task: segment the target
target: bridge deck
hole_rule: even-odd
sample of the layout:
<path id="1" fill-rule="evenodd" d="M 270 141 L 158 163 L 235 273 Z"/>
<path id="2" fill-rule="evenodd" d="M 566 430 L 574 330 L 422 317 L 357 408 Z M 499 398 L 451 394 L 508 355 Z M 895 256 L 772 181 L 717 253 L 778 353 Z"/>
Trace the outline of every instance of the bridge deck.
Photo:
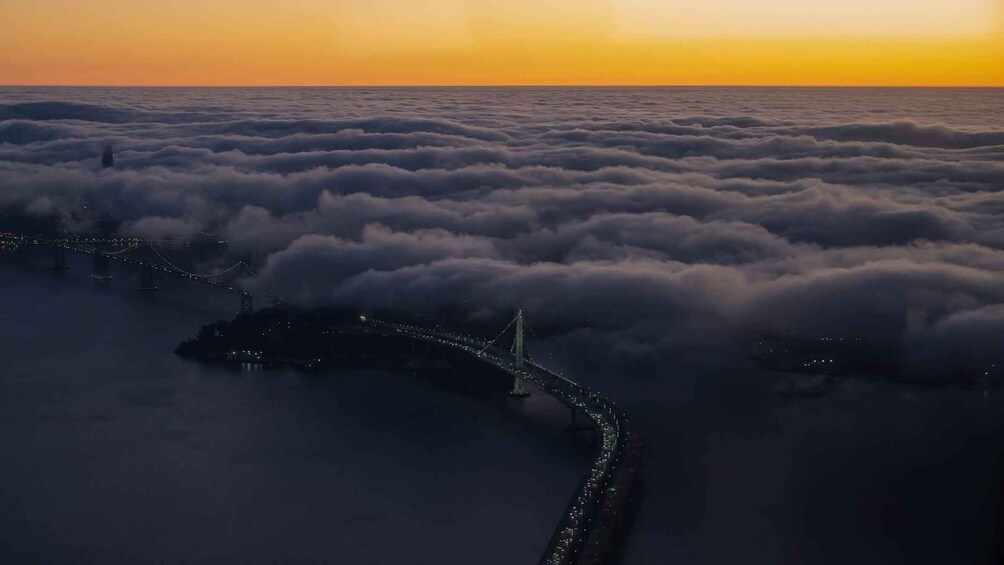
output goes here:
<path id="1" fill-rule="evenodd" d="M 210 276 L 187 272 L 176 267 L 157 262 L 134 258 L 124 254 L 125 251 L 139 249 L 138 245 L 143 244 L 174 246 L 180 244 L 173 240 L 148 240 L 124 238 L 101 239 L 89 238 L 44 239 L 12 234 L 0 234 L 0 244 L 15 247 L 28 246 L 58 248 L 86 255 L 100 256 L 119 263 L 137 266 L 214 287 L 225 291 L 237 293 L 247 298 L 254 298 L 253 294 L 238 287 L 231 282 Z M 90 246 L 107 244 L 124 245 L 130 246 L 114 252 L 107 252 Z M 274 303 L 280 303 L 282 300 L 270 295 L 270 300 Z"/>
<path id="2" fill-rule="evenodd" d="M 568 406 L 587 415 L 597 431 L 597 441 L 592 462 L 560 520 L 540 561 L 541 565 L 598 564 L 606 562 L 616 551 L 617 535 L 621 530 L 631 498 L 631 491 L 641 472 L 641 439 L 629 417 L 612 402 L 601 395 L 574 381 L 527 360 L 519 368 L 513 355 L 478 339 L 436 330 L 369 319 L 368 324 L 385 332 L 433 342 L 465 351 L 512 375 L 523 379 L 549 394 Z"/>

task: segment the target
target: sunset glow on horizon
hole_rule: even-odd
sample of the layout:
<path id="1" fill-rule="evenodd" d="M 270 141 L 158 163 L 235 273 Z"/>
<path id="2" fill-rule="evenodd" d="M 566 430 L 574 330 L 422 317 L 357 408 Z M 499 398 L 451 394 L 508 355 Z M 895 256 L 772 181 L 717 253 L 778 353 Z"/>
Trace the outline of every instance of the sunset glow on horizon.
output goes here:
<path id="1" fill-rule="evenodd" d="M 96 85 L 791 85 L 1004 86 L 1004 0 L 849 0 L 811 3 L 792 0 L 707 0 L 698 3 L 681 0 L 372 0 L 364 3 L 347 0 L 288 0 L 280 4 L 258 0 L 185 0 L 154 4 L 114 0 L 8 0 L 0 5 L 2 63 L 0 84 Z"/>

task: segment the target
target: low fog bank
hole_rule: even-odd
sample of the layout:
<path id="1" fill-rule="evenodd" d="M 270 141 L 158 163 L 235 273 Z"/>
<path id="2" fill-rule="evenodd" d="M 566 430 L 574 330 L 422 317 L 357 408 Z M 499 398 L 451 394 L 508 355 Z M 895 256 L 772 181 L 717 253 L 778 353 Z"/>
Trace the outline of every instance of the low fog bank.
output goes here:
<path id="1" fill-rule="evenodd" d="M 857 91 L 841 97 L 830 91 L 641 90 L 389 91 L 382 90 L 178 92 L 5 89 L 0 96 L 0 207 L 33 216 L 56 215 L 70 230 L 91 230 L 102 216 L 116 219 L 121 233 L 153 237 L 217 234 L 230 240 L 232 254 L 257 259 L 260 274 L 244 283 L 252 290 L 270 289 L 298 303 L 421 309 L 460 304 L 495 310 L 524 307 L 531 319 L 583 328 L 617 362 L 646 362 L 697 346 L 720 351 L 738 336 L 785 332 L 814 337 L 864 338 L 899 348 L 910 371 L 979 370 L 1000 360 L 999 336 L 1004 328 L 1004 215 L 999 191 L 1004 165 L 1004 129 L 975 117 L 1001 115 L 1002 95 L 996 91 Z M 99 170 L 99 154 L 106 143 L 116 150 L 116 169 Z"/>

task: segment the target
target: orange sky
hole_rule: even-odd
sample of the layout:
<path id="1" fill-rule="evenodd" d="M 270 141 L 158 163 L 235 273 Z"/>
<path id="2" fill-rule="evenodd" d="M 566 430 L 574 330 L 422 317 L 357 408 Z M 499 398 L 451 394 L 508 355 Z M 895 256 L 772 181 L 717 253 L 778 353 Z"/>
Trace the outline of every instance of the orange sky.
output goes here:
<path id="1" fill-rule="evenodd" d="M 130 0 L 1 0 L 0 5 L 0 84 L 205 85 L 259 85 L 668 84 L 1004 86 L 1004 0 L 368 0 L 173 0 L 169 2 L 138 2 Z"/>

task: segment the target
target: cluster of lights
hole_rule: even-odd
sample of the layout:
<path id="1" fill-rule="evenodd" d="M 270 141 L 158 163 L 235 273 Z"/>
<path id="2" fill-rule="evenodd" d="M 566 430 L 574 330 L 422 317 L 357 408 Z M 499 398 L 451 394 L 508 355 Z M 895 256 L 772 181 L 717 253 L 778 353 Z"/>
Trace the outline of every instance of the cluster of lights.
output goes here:
<path id="1" fill-rule="evenodd" d="M 231 360 L 246 360 L 253 359 L 260 362 L 264 354 L 260 351 L 244 350 L 237 351 L 237 350 L 228 351 L 227 357 Z"/>
<path id="2" fill-rule="evenodd" d="M 807 366 L 806 367 L 818 364 L 830 364 L 834 363 L 834 359 L 815 359 L 809 362 L 803 363 L 803 366 Z"/>

